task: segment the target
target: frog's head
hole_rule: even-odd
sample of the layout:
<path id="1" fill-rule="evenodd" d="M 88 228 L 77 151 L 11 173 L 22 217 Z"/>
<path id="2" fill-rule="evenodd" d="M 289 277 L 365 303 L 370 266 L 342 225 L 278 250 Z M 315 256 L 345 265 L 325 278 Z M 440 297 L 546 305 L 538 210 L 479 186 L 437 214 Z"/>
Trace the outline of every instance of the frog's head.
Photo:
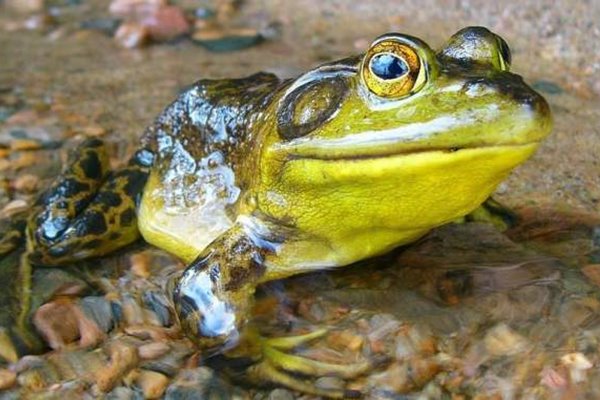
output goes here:
<path id="1" fill-rule="evenodd" d="M 312 234 L 343 253 L 336 262 L 344 262 L 374 254 L 415 238 L 431 228 L 469 213 L 488 197 L 513 168 L 531 156 L 541 141 L 551 130 L 551 114 L 546 101 L 509 70 L 511 59 L 509 49 L 503 39 L 482 27 L 470 27 L 457 32 L 437 54 L 424 42 L 408 35 L 392 33 L 377 38 L 364 55 L 320 66 L 296 79 L 275 96 L 272 112 L 276 117 L 269 121 L 259 160 L 260 170 L 255 196 L 260 211 Z M 362 254 L 346 249 L 345 244 L 363 246 Z"/>

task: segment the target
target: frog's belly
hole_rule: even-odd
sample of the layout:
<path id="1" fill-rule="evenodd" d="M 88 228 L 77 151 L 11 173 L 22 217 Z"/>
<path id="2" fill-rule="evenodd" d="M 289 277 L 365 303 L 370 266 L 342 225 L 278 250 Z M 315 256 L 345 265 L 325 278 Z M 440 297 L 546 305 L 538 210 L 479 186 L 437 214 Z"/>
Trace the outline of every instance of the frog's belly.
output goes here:
<path id="1" fill-rule="evenodd" d="M 173 184 L 165 185 L 165 177 L 153 172 L 150 176 L 146 185 L 138 213 L 138 223 L 140 231 L 146 241 L 175 255 L 188 263 L 194 260 L 202 250 L 216 238 L 232 226 L 233 222 L 228 216 L 226 210 L 231 201 L 225 198 L 217 198 L 203 195 L 214 193 L 216 188 L 210 184 L 203 184 L 200 189 L 192 184 L 186 184 L 179 187 Z M 197 195 L 198 201 L 193 201 L 192 197 Z M 199 190 L 206 193 L 198 193 Z"/>

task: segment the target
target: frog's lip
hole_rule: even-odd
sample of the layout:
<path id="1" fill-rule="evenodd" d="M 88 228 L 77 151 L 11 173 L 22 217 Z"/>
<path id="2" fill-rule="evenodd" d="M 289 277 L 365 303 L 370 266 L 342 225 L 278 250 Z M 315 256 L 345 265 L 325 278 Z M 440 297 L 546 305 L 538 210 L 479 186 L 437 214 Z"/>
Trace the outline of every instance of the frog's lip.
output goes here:
<path id="1" fill-rule="evenodd" d="M 535 145 L 536 146 L 540 144 L 540 140 L 521 143 L 511 143 L 487 145 L 475 146 L 449 147 L 435 147 L 413 148 L 409 150 L 401 151 L 392 151 L 370 154 L 338 154 L 332 153 L 327 155 L 301 154 L 295 153 L 288 156 L 290 160 L 309 160 L 332 161 L 354 161 L 379 159 L 430 153 L 456 153 L 468 150 L 503 149 L 507 150 L 525 148 Z"/>

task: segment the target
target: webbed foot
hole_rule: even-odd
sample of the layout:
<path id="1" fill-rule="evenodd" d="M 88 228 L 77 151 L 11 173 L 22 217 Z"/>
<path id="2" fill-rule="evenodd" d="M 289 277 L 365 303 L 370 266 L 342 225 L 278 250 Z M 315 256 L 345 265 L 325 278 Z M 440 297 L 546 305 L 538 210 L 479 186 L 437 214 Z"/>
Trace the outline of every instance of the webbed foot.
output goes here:
<path id="1" fill-rule="evenodd" d="M 255 332 L 249 333 L 244 340 L 253 342 L 260 352 L 262 358 L 256 363 L 247 369 L 247 378 L 257 383 L 263 383 L 268 382 L 290 388 L 299 392 L 330 398 L 357 398 L 361 396 L 360 392 L 353 390 L 321 388 L 316 386 L 310 379 L 323 376 L 333 376 L 348 379 L 360 376 L 373 368 L 375 363 L 369 361 L 365 361 L 347 364 L 339 364 L 320 361 L 289 353 L 294 349 L 326 335 L 328 331 L 324 329 L 320 329 L 307 334 L 287 337 L 265 338 Z M 304 376 L 309 379 L 298 378 L 298 375 Z"/>

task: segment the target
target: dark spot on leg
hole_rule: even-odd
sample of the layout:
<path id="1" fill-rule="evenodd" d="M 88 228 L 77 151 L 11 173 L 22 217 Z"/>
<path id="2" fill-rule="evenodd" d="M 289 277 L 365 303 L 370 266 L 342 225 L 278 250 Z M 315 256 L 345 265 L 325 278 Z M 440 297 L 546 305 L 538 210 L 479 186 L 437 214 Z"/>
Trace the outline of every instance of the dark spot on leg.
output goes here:
<path id="1" fill-rule="evenodd" d="M 90 235 L 101 235 L 107 231 L 107 227 L 105 219 L 103 214 L 97 211 L 89 210 L 84 213 L 81 218 L 76 221 L 75 231 L 79 237 Z"/>
<path id="2" fill-rule="evenodd" d="M 135 220 L 136 216 L 135 210 L 131 208 L 126 209 L 128 210 L 123 211 L 120 215 L 120 224 L 123 226 L 129 226 Z"/>
<path id="3" fill-rule="evenodd" d="M 95 180 L 101 179 L 103 175 L 102 166 L 99 158 L 97 153 L 92 151 L 88 151 L 83 159 L 79 161 L 79 166 L 82 170 L 85 176 L 90 179 Z"/>
<path id="4" fill-rule="evenodd" d="M 121 196 L 116 193 L 109 191 L 101 191 L 98 195 L 94 202 L 94 203 L 98 203 L 105 206 L 106 209 L 113 208 L 120 206 L 122 202 Z"/>
<path id="5" fill-rule="evenodd" d="M 119 238 L 120 238 L 121 235 L 117 232 L 114 232 L 110 234 L 109 237 L 110 240 L 115 240 Z"/>
<path id="6" fill-rule="evenodd" d="M 138 194 L 142 191 L 147 179 L 148 174 L 144 172 L 137 169 L 124 170 L 125 174 L 126 183 L 123 189 L 126 194 L 132 198 L 135 199 Z"/>
<path id="7" fill-rule="evenodd" d="M 102 244 L 102 240 L 98 239 L 94 239 L 90 241 L 83 244 L 82 247 L 86 249 L 94 249 L 100 247 Z"/>
<path id="8" fill-rule="evenodd" d="M 66 178 L 56 189 L 56 193 L 62 197 L 71 197 L 90 190 L 90 187 L 87 183 L 79 181 L 73 178 Z"/>

